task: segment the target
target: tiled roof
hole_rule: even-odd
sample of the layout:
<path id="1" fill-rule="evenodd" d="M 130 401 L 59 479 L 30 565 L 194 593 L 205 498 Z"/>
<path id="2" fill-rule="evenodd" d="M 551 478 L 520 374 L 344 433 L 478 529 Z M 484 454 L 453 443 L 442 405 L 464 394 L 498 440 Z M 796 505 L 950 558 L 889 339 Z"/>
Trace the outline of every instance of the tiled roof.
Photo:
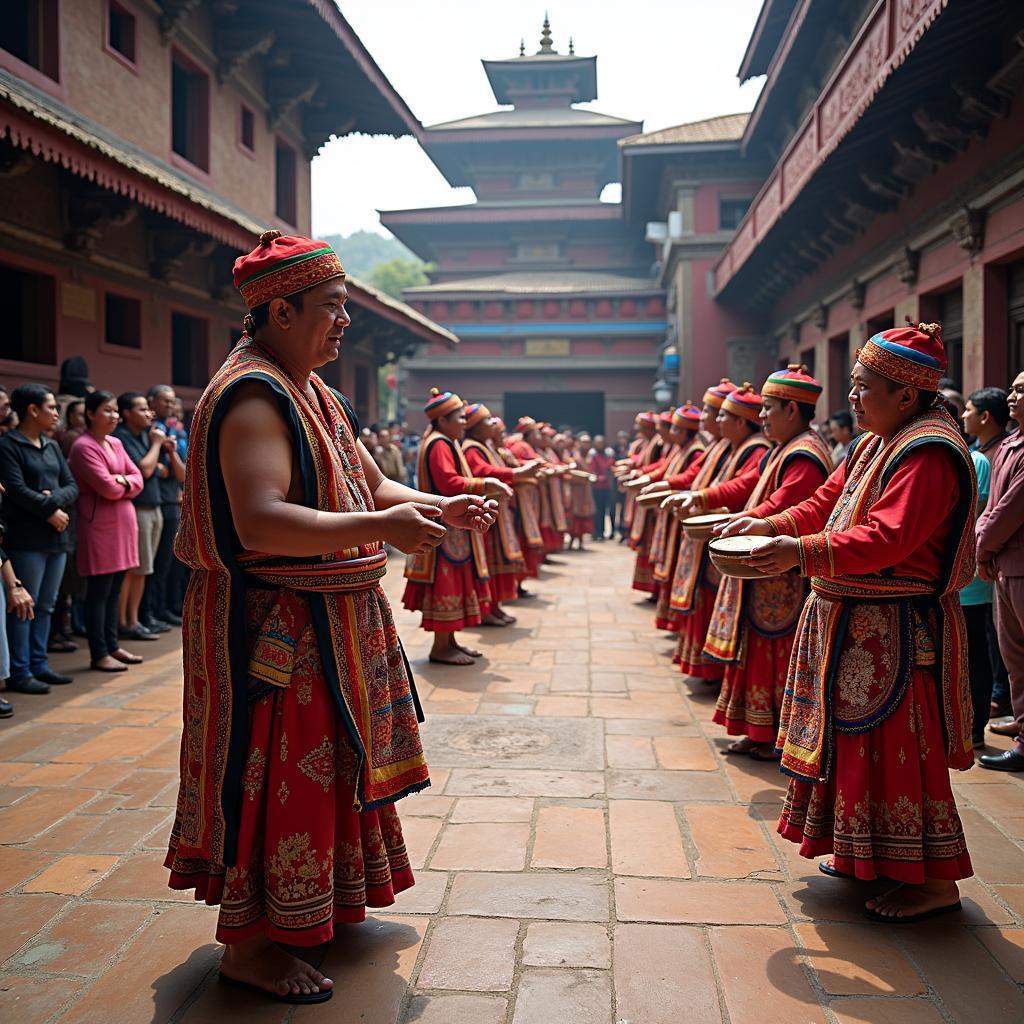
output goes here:
<path id="1" fill-rule="evenodd" d="M 630 126 L 638 123 L 629 119 L 612 116 L 595 111 L 579 109 L 572 107 L 554 107 L 550 108 L 501 110 L 425 127 L 428 139 L 431 132 L 455 130 L 533 128 Z"/>
<path id="2" fill-rule="evenodd" d="M 670 145 L 701 143 L 738 141 L 742 136 L 749 119 L 749 113 L 738 113 L 692 122 L 632 136 L 619 140 L 619 145 L 625 147 L 631 146 Z"/>
<path id="3" fill-rule="evenodd" d="M 517 271 L 437 283 L 405 290 L 403 294 L 408 298 L 412 298 L 469 292 L 499 294 L 568 294 L 590 292 L 612 293 L 658 291 L 657 284 L 649 277 L 584 271 L 553 270 L 549 271 Z"/>

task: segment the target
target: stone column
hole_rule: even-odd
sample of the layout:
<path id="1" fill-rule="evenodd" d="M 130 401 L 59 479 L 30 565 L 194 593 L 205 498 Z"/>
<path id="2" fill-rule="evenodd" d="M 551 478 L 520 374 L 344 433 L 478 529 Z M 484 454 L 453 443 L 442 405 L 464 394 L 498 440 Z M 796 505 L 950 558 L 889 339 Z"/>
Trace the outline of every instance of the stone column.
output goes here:
<path id="1" fill-rule="evenodd" d="M 1005 386 L 1010 376 L 1022 368 L 1007 367 L 1008 344 L 1007 299 L 1005 275 L 1002 269 L 978 262 L 969 267 L 963 275 L 963 390 L 965 395 L 984 386 Z"/>

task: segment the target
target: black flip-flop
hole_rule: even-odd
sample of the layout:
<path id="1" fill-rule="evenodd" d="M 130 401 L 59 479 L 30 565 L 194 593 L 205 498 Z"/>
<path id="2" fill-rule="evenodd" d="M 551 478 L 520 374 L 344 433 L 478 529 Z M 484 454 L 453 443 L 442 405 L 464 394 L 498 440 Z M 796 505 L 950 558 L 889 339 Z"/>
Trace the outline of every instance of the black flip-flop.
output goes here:
<path id="1" fill-rule="evenodd" d="M 818 861 L 818 870 L 822 873 L 828 876 L 843 879 L 852 879 L 856 876 L 840 871 L 826 861 Z"/>
<path id="2" fill-rule="evenodd" d="M 938 916 L 954 912 L 962 911 L 962 902 L 958 899 L 955 903 L 916 914 L 901 916 L 893 916 L 881 914 L 869 908 L 864 907 L 864 914 L 867 919 L 875 923 L 894 924 L 901 925 L 919 923 Z"/>
<path id="3" fill-rule="evenodd" d="M 219 971 L 218 980 L 228 986 L 250 991 L 276 1002 L 299 1005 L 304 1005 L 324 1003 L 332 998 L 334 989 L 327 989 L 316 992 L 294 994 L 290 993 L 283 995 L 268 990 L 260 986 L 234 979 Z"/>

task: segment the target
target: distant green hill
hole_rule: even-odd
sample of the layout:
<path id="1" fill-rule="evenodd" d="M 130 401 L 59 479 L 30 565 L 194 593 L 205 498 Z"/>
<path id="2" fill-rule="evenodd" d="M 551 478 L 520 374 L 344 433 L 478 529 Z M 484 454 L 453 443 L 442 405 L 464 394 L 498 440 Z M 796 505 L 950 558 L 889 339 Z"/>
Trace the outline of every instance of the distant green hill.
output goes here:
<path id="1" fill-rule="evenodd" d="M 383 236 L 375 232 L 365 231 L 357 231 L 348 236 L 338 235 L 327 235 L 323 238 L 337 251 L 347 272 L 358 278 L 369 281 L 375 268 L 378 264 L 401 260 L 419 264 L 419 258 L 396 239 Z"/>

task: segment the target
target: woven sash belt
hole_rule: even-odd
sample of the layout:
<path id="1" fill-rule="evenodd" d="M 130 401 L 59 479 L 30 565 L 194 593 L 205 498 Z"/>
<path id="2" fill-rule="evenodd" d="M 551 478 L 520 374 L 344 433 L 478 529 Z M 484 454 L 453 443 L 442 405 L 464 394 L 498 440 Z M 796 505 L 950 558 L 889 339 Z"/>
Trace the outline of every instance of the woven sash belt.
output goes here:
<path id="1" fill-rule="evenodd" d="M 373 589 L 386 573 L 387 554 L 383 549 L 371 555 L 358 558 L 333 561 L 313 560 L 301 561 L 250 554 L 240 555 L 237 560 L 240 567 L 249 576 L 263 583 L 276 588 L 319 593 L 342 593 Z"/>

